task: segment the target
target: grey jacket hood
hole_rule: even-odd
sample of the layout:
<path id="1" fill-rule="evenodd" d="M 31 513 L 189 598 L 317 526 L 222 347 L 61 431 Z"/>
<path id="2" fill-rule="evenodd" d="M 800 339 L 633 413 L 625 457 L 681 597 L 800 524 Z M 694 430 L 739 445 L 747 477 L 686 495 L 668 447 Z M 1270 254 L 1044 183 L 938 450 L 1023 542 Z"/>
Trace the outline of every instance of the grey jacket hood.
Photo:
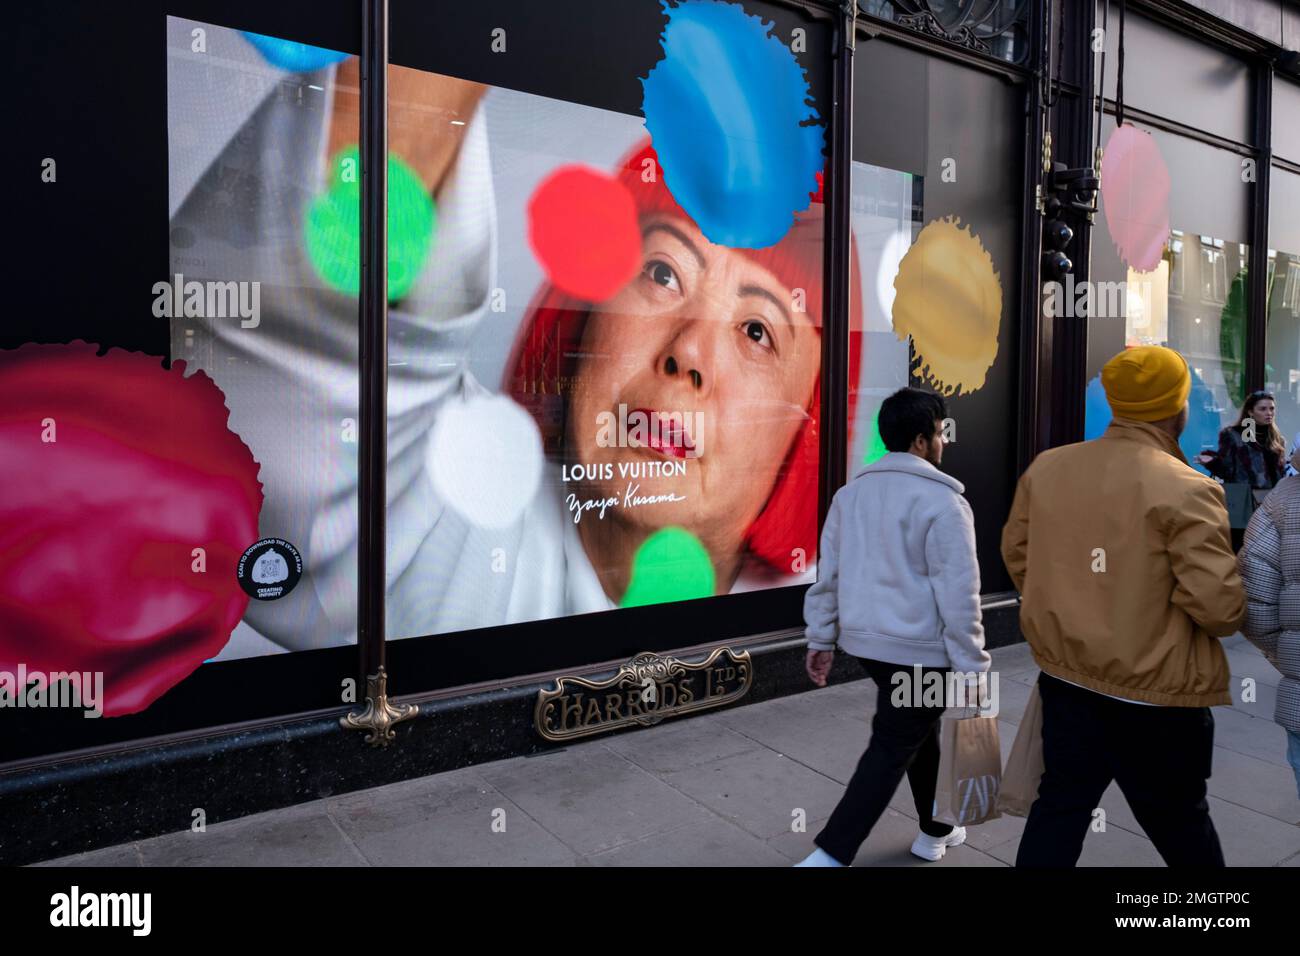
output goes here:
<path id="1" fill-rule="evenodd" d="M 964 494 L 964 485 L 932 464 L 927 460 L 908 452 L 890 452 L 863 470 L 857 477 L 883 472 L 896 472 L 909 474 L 941 483 L 950 488 L 958 494 Z"/>

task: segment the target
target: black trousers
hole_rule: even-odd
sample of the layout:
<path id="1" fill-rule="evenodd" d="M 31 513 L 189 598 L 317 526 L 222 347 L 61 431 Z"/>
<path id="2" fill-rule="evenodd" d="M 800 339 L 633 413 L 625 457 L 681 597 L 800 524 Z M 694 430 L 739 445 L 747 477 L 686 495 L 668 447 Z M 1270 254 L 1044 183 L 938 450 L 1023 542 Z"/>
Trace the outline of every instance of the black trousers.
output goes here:
<path id="1" fill-rule="evenodd" d="M 1244 544 L 1244 540 L 1245 528 L 1230 528 L 1230 536 L 1232 549 L 1234 554 L 1240 552 Z"/>
<path id="2" fill-rule="evenodd" d="M 1206 782 L 1211 774 L 1214 722 L 1209 708 L 1147 706 L 1116 700 L 1043 674 L 1037 681 L 1042 704 L 1044 773 L 1036 802 L 1031 807 L 1015 865 L 1026 867 L 1070 867 L 1076 864 L 1095 809 L 1112 780 L 1117 782 L 1139 824 L 1168 866 L 1225 866 L 1222 850 L 1208 810 Z"/>
<path id="3" fill-rule="evenodd" d="M 870 740 L 844 793 L 823 830 L 815 837 L 815 844 L 844 865 L 850 865 L 906 774 L 908 778 L 922 831 L 933 836 L 947 836 L 953 827 L 932 820 L 940 756 L 938 731 L 945 706 L 911 706 L 912 693 L 906 695 L 906 706 L 895 707 L 892 700 L 897 686 L 891 680 L 896 672 L 908 674 L 909 687 L 915 673 L 912 667 L 864 659 L 858 659 L 879 690 Z M 946 674 L 945 668 L 922 668 L 923 681 L 929 673 Z"/>

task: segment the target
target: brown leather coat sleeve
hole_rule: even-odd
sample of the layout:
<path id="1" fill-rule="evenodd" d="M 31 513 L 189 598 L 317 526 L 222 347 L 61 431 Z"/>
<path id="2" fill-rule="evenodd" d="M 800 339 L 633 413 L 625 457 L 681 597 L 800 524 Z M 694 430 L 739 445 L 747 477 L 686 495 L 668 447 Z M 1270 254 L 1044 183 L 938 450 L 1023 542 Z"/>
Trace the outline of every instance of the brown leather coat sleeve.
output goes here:
<path id="1" fill-rule="evenodd" d="M 1023 594 L 1028 560 L 1027 555 L 1028 543 L 1029 502 L 1028 471 L 1018 481 L 1010 513 L 1002 533 L 1001 544 L 1001 553 L 1006 567 L 1016 589 Z"/>

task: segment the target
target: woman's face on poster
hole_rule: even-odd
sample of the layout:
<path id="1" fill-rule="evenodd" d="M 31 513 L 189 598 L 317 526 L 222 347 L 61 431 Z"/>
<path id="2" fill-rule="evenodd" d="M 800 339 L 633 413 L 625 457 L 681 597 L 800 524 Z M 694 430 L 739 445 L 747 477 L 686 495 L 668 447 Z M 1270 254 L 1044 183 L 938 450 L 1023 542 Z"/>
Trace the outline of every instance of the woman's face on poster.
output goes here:
<path id="1" fill-rule="evenodd" d="M 799 295 L 743 253 L 708 242 L 695 226 L 680 218 L 660 214 L 642 221 L 643 252 L 640 272 L 613 298 L 594 307 L 586 323 L 568 424 L 572 462 L 613 466 L 613 477 L 594 480 L 589 494 L 623 498 L 629 484 L 638 485 L 635 495 L 675 494 L 686 499 L 621 510 L 627 519 L 652 528 L 678 524 L 707 541 L 728 541 L 744 533 L 765 505 L 807 412 L 820 364 L 820 334 Z M 620 406 L 632 440 L 637 417 L 660 419 L 648 442 L 619 442 L 621 430 L 600 427 L 620 420 Z M 620 462 L 632 467 L 641 462 L 684 465 L 685 474 L 628 478 L 619 473 Z"/>

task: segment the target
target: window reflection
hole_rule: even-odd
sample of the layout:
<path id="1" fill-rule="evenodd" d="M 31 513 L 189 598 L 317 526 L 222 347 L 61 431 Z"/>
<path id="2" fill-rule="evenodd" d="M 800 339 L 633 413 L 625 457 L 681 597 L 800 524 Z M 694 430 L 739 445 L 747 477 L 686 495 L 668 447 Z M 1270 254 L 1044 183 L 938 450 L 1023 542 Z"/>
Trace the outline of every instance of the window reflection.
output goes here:
<path id="1" fill-rule="evenodd" d="M 1265 387 L 1276 396 L 1278 426 L 1288 443 L 1288 452 L 1294 451 L 1300 434 L 1300 324 L 1296 323 L 1300 315 L 1300 253 L 1270 249 L 1268 253 L 1268 322 L 1265 363 Z"/>
<path id="2" fill-rule="evenodd" d="M 1170 268 L 1169 295 L 1182 298 L 1183 290 L 1183 271 L 1182 264 L 1183 242 L 1183 232 L 1179 230 L 1172 230 L 1170 244 Z"/>
<path id="3" fill-rule="evenodd" d="M 1214 398 L 1213 407 L 1218 414 L 1230 416 L 1242 399 L 1242 379 L 1244 367 L 1246 269 L 1249 249 L 1245 244 L 1206 235 L 1191 236 L 1195 255 L 1187 256 L 1184 231 L 1172 230 L 1158 269 L 1143 274 L 1129 268 L 1125 298 L 1125 346 L 1166 345 L 1181 351 L 1205 381 Z"/>
<path id="4" fill-rule="evenodd" d="M 850 478 L 886 454 L 875 419 L 886 396 L 911 383 L 912 355 L 908 341 L 895 335 L 891 318 L 896 294 L 895 282 L 902 260 L 920 232 L 923 221 L 923 177 L 854 161 L 851 173 L 851 211 L 852 247 L 863 282 L 850 286 L 850 315 L 861 318 L 861 332 L 851 326 L 850 344 L 858 371 L 849 390 L 850 449 L 846 478 Z"/>
<path id="5" fill-rule="evenodd" d="M 1234 418 L 1244 396 L 1246 301 L 1246 272 L 1250 247 L 1235 240 L 1172 228 L 1157 268 L 1145 273 L 1124 267 L 1117 257 L 1109 260 L 1104 245 L 1094 286 L 1089 331 L 1090 339 L 1095 339 L 1096 359 L 1102 361 L 1124 346 L 1161 345 L 1176 349 L 1188 360 L 1194 374 L 1189 423 L 1179 443 L 1190 462 L 1203 447 L 1216 447 L 1218 430 Z M 1096 365 L 1086 401 L 1085 438 L 1098 438 L 1110 421 Z M 1292 344 L 1290 364 L 1299 364 L 1300 345 Z M 1300 403 L 1296 403 L 1290 417 L 1300 428 Z M 1112 281 L 1109 276 L 1124 276 L 1124 282 Z M 1116 320 L 1122 308 L 1123 326 Z M 1117 335 L 1123 327 L 1123 342 Z"/>

